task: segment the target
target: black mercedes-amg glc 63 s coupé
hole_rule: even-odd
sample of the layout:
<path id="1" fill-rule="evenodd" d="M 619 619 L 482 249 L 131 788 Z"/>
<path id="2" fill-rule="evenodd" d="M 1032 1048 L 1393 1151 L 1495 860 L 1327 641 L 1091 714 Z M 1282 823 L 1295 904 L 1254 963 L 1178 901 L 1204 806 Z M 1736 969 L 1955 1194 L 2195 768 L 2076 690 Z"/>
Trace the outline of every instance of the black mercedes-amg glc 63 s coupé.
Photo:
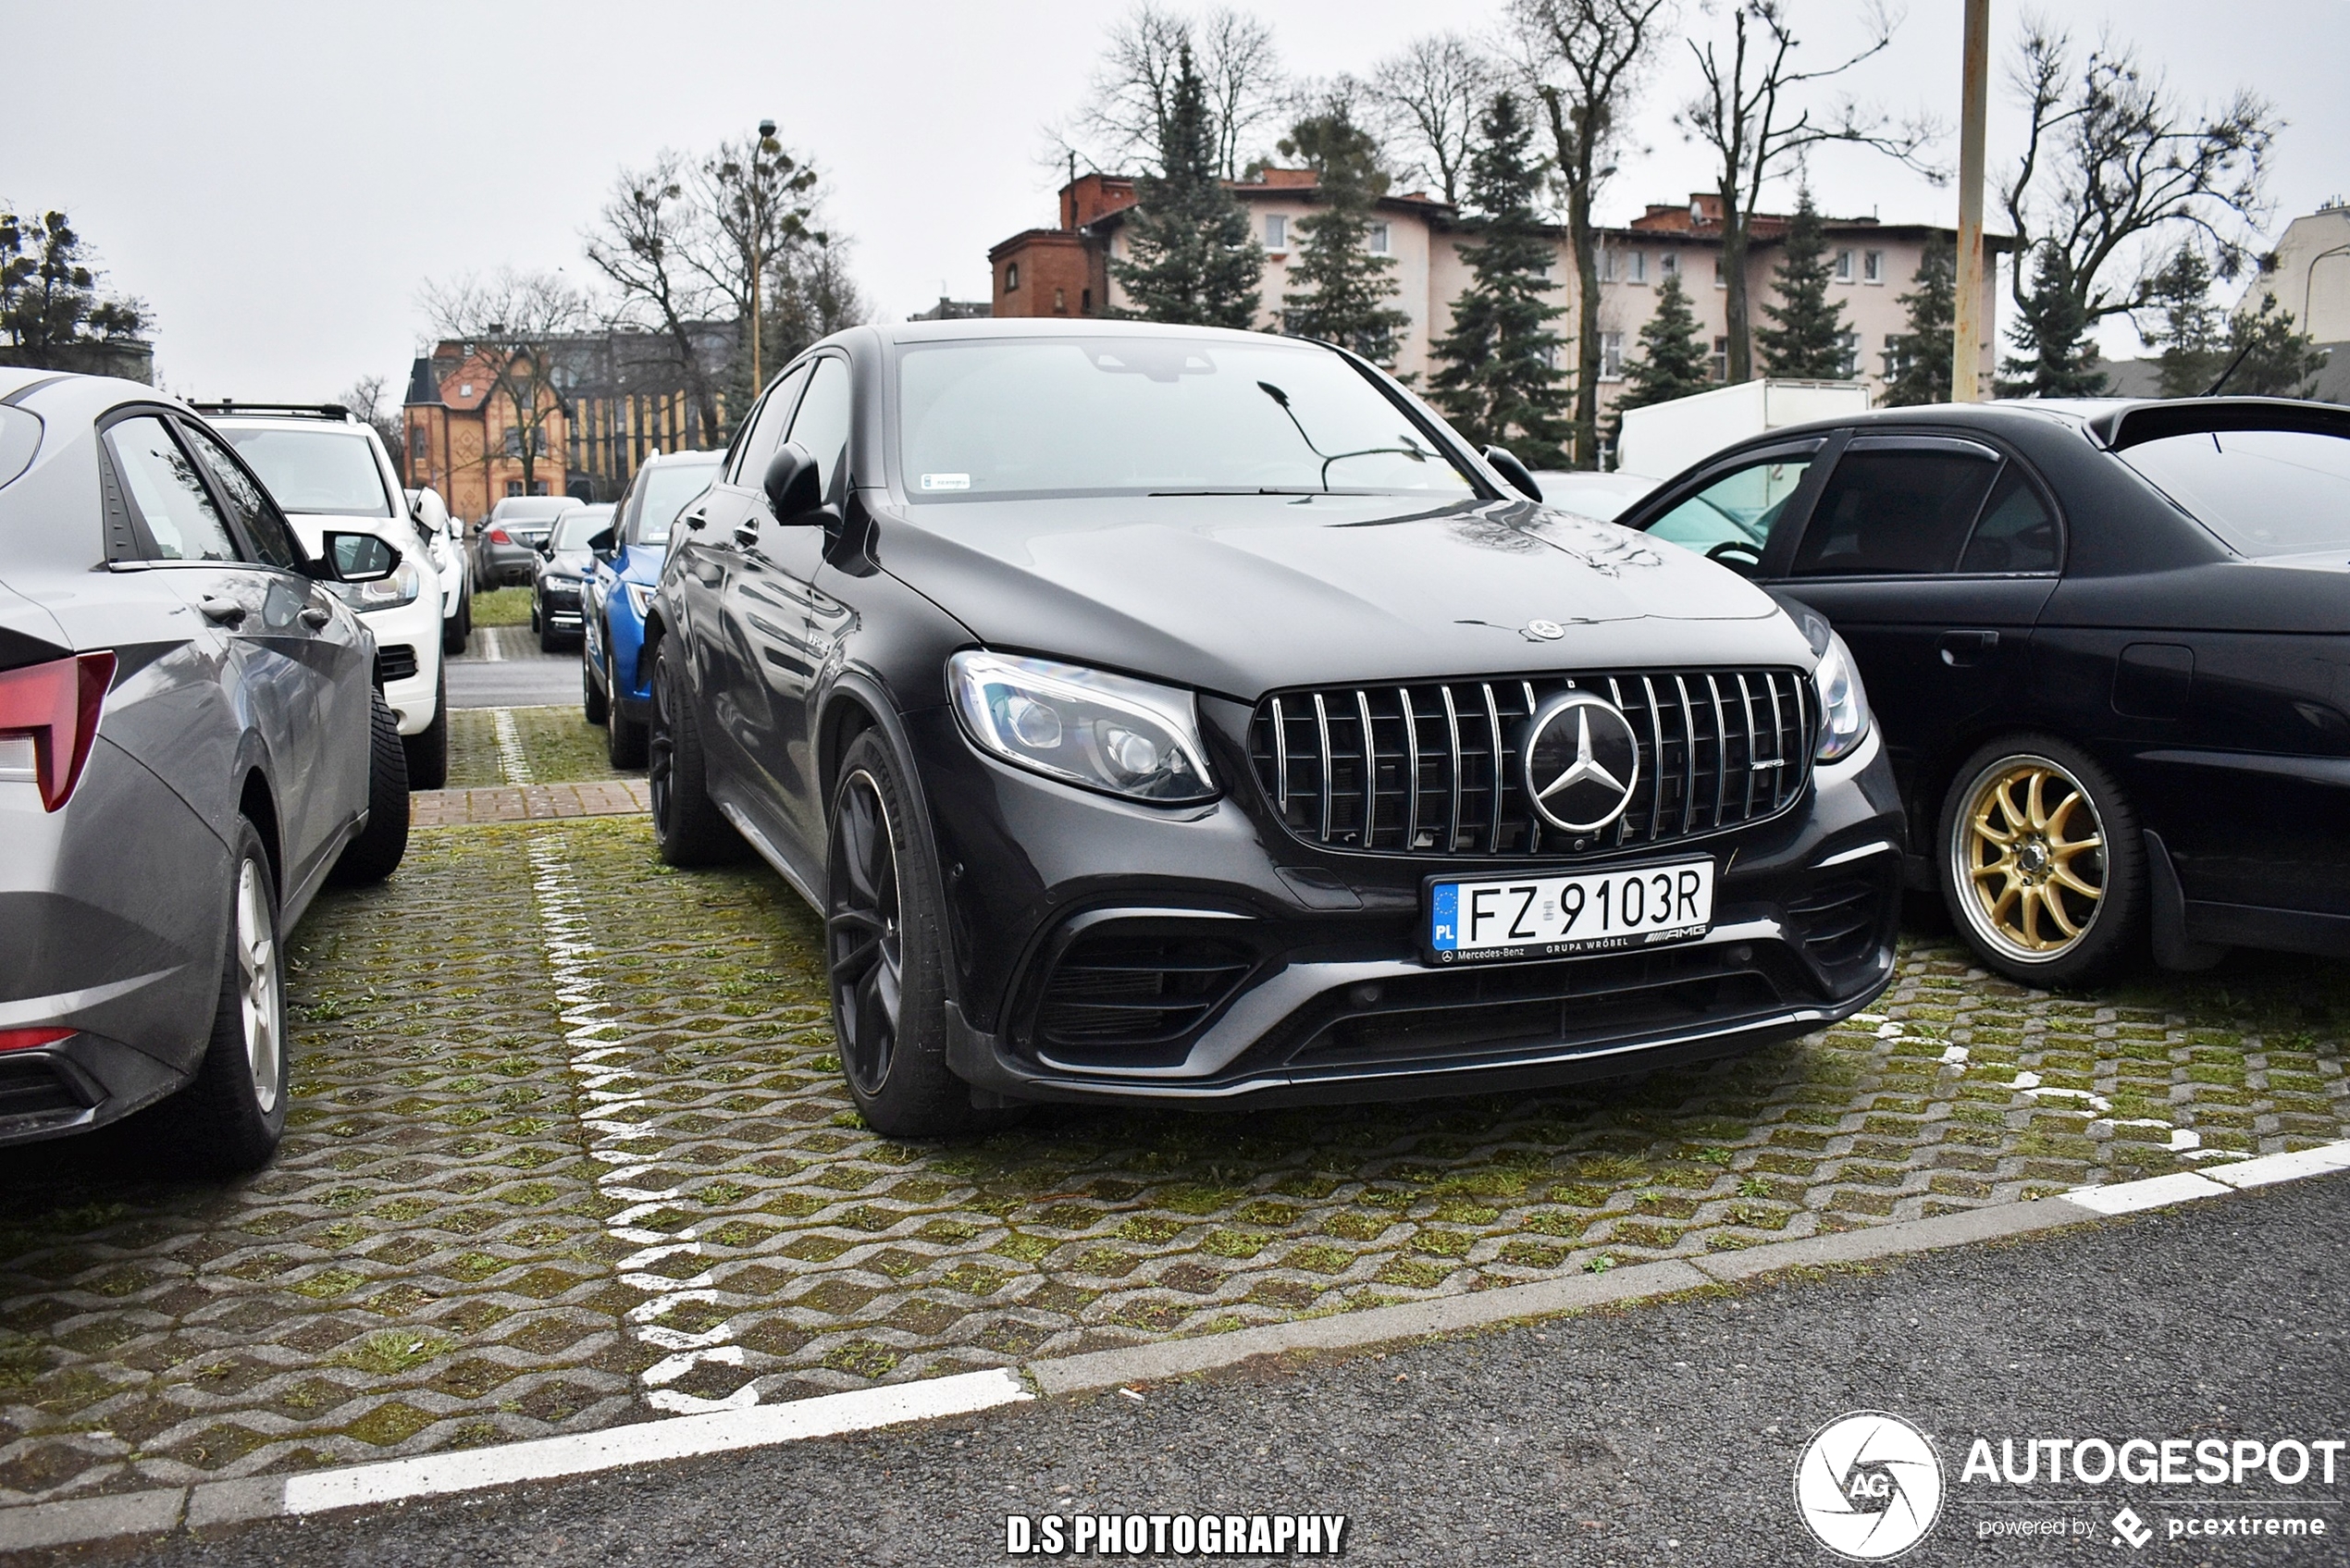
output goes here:
<path id="1" fill-rule="evenodd" d="M 753 847 L 822 913 L 845 1076 L 869 1123 L 897 1136 L 955 1132 L 1023 1102 L 1112 1100 L 1259 1105 L 1524 1089 L 1717 1056 L 1812 1030 L 1864 1006 L 1888 982 L 1901 873 L 1902 817 L 1857 676 L 1835 636 L 1694 551 L 1544 509 L 1507 452 L 1477 452 L 1395 380 L 1345 352 L 1292 339 L 1124 323 L 1000 321 L 860 327 L 820 342 L 768 387 L 711 488 L 680 517 L 646 633 L 655 672 L 649 771 L 661 853 L 685 865 Z"/>

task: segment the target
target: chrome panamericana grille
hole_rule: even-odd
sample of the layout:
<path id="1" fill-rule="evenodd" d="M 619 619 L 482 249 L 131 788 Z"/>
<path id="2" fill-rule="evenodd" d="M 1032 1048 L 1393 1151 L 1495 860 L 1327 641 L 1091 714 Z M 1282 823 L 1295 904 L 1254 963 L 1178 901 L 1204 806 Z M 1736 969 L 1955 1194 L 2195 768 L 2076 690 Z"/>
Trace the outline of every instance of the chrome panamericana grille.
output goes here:
<path id="1" fill-rule="evenodd" d="M 1250 726 L 1252 758 L 1264 792 L 1291 832 L 1307 842 L 1337 848 L 1440 856 L 1562 855 L 1672 841 L 1767 819 L 1794 804 L 1808 781 L 1815 713 L 1808 677 L 1788 669 L 1647 672 L 1323 688 L 1279 693 L 1259 703 Z M 1572 835 L 1540 821 L 1528 797 L 1519 759 L 1531 716 L 1543 700 L 1569 686 L 1603 695 L 1625 712 L 1639 742 L 1639 773 L 1628 807 L 1616 821 L 1589 834 Z"/>

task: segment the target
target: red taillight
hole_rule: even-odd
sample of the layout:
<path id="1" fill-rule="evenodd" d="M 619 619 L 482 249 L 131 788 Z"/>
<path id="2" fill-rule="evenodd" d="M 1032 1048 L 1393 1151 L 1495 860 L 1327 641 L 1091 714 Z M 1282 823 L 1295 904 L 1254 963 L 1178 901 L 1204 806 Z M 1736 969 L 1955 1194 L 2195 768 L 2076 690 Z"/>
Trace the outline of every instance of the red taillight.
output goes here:
<path id="1" fill-rule="evenodd" d="M 68 1038 L 78 1031 L 68 1028 L 44 1027 L 0 1030 L 0 1052 L 44 1045 Z"/>
<path id="2" fill-rule="evenodd" d="M 491 528 L 489 536 L 491 542 L 499 544 L 511 544 L 513 540 L 503 528 Z"/>
<path id="3" fill-rule="evenodd" d="M 34 748 L 34 774 L 45 809 L 56 812 L 68 801 L 85 764 L 98 726 L 101 709 L 117 666 L 113 651 L 93 652 L 0 673 L 0 737 L 29 736 Z"/>

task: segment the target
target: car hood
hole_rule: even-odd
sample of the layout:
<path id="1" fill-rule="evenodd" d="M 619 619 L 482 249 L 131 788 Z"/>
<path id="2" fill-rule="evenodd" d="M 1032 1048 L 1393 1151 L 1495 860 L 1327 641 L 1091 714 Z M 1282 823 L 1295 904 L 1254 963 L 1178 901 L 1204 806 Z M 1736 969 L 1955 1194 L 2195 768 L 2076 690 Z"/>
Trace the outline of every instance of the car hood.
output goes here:
<path id="1" fill-rule="evenodd" d="M 660 543 L 645 543 L 628 546 L 614 564 L 616 575 L 627 581 L 647 586 L 655 585 L 660 579 L 666 557 L 666 541 Z"/>
<path id="2" fill-rule="evenodd" d="M 587 549 L 556 551 L 550 557 L 543 558 L 538 570 L 543 574 L 582 577 L 592 574 L 595 562 L 592 553 Z"/>
<path id="3" fill-rule="evenodd" d="M 1767 596 L 1728 570 L 1661 540 L 1532 503 L 1376 497 L 1210 496 L 961 502 L 917 506 L 875 519 L 879 562 L 955 615 L 987 645 L 1123 669 L 1247 699 L 1286 685 L 1660 665 L 1812 663 L 1810 648 Z"/>

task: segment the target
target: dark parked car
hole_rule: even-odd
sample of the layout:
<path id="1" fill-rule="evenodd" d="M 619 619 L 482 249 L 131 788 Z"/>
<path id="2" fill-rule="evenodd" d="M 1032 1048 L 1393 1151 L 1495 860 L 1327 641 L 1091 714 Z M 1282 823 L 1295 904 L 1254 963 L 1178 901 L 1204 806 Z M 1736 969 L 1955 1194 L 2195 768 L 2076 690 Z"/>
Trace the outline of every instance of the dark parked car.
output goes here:
<path id="1" fill-rule="evenodd" d="M 646 633 L 655 671 L 649 776 L 660 851 L 680 864 L 754 847 L 824 916 L 835 1025 L 847 1083 L 868 1122 L 888 1134 L 946 1133 L 1032 1099 L 1272 1104 L 1506 1090 L 1642 1070 L 1800 1034 L 1865 1006 L 1888 981 L 1899 897 L 1899 812 L 1858 683 L 1824 626 L 1810 637 L 1763 593 L 1692 554 L 1513 496 L 1506 453 L 1480 457 L 1393 379 L 1349 353 L 1292 339 L 1127 324 L 1017 321 L 860 327 L 817 344 L 764 391 L 708 495 L 684 515 Z"/>
<path id="2" fill-rule="evenodd" d="M 324 531 L 324 559 L 314 559 L 242 458 L 185 406 L 131 382 L 0 368 L 0 1143 L 58 1136 L 155 1105 L 157 1130 L 214 1168 L 250 1169 L 270 1157 L 285 1124 L 288 1085 L 282 942 L 331 871 L 367 881 L 388 875 L 402 858 L 409 819 L 404 759 L 393 714 L 371 682 L 374 637 L 345 599 L 394 576 L 400 557 L 376 532 Z"/>
<path id="3" fill-rule="evenodd" d="M 531 629 L 537 633 L 542 652 L 578 645 L 582 637 L 584 590 L 596 563 L 589 541 L 611 526 L 615 508 L 612 502 L 578 506 L 558 517 L 538 549 L 532 586 Z"/>
<path id="4" fill-rule="evenodd" d="M 584 503 L 570 497 L 512 497 L 501 499 L 476 528 L 476 586 L 489 588 L 530 583 L 536 568 L 538 549 L 548 536 L 555 517 Z"/>
<path id="5" fill-rule="evenodd" d="M 2163 402 L 2020 402 L 1908 409 L 1773 433 L 1727 451 L 1662 488 L 1622 520 L 1716 557 L 1824 616 L 1848 641 L 1867 683 L 1909 812 L 1911 880 L 1942 890 L 1960 929 L 1989 965 L 2033 984 L 2090 980 L 2146 944 L 2171 967 L 2198 968 L 2232 945 L 2350 957 L 2350 409 L 2296 401 L 2209 399 Z"/>
<path id="6" fill-rule="evenodd" d="M 720 470 L 722 453 L 692 451 L 649 457 L 621 501 L 611 541 L 595 558 L 596 567 L 588 586 L 582 676 L 586 722 L 607 726 L 608 757 L 615 768 L 644 767 L 650 698 L 649 663 L 641 658 L 644 626 L 678 515 L 706 490 Z"/>

